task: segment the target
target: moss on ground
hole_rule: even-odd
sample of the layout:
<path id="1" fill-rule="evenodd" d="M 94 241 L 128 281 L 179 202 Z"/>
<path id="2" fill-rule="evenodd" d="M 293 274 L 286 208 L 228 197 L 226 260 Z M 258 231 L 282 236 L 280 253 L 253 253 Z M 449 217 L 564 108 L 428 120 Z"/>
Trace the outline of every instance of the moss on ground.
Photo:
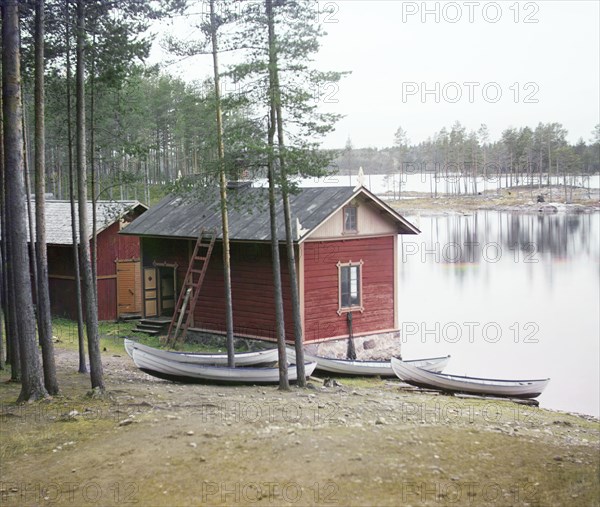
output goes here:
<path id="1" fill-rule="evenodd" d="M 600 427 L 598 420 L 501 401 L 442 396 L 403 389 L 400 383 L 387 380 L 338 378 L 341 387 L 324 388 L 315 381 L 312 388 L 280 392 L 276 387 L 185 385 L 154 379 L 137 370 L 121 348 L 108 349 L 103 356 L 108 396 L 98 399 L 88 397 L 89 376 L 76 373 L 77 352 L 58 343 L 57 358 L 62 395 L 51 400 L 16 406 L 19 385 L 6 382 L 7 372 L 0 372 L 0 495 L 2 505 L 120 505 L 124 504 L 177 506 L 190 505 L 410 505 L 419 506 L 460 505 L 599 505 Z"/>

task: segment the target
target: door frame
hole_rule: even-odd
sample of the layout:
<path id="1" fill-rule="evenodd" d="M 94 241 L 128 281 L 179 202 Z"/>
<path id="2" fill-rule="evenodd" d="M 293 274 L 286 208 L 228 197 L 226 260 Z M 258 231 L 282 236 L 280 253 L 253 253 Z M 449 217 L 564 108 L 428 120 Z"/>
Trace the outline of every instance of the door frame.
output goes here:
<path id="1" fill-rule="evenodd" d="M 177 282 L 177 271 L 178 265 L 177 263 L 157 262 L 153 262 L 153 266 L 157 269 L 159 289 L 158 308 L 159 316 L 163 316 L 165 309 L 163 302 L 163 295 L 161 282 L 163 273 L 168 270 L 172 270 L 173 282 L 173 306 L 169 309 L 171 314 L 170 317 L 174 313 L 177 302 L 179 296 Z"/>

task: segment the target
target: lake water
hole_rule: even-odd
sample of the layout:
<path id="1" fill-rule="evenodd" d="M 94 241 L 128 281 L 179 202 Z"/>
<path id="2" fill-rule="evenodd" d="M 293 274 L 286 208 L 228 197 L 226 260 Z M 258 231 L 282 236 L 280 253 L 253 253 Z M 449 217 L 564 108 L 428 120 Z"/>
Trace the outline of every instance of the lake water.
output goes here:
<path id="1" fill-rule="evenodd" d="M 402 325 L 403 355 L 407 359 L 428 356 L 452 354 L 446 373 L 495 378 L 552 378 L 549 386 L 538 399 L 544 407 L 600 416 L 600 296 L 599 292 L 600 214 L 563 214 L 539 215 L 489 211 L 480 211 L 472 214 L 428 217 L 406 216 L 423 232 L 417 236 L 403 236 L 398 239 L 401 245 L 399 302 Z"/>

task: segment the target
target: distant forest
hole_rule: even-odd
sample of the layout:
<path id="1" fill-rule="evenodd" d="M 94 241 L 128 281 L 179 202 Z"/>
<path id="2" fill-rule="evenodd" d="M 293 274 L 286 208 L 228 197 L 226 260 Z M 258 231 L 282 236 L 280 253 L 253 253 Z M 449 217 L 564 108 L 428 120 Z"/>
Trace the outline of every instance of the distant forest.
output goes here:
<path id="1" fill-rule="evenodd" d="M 449 129 L 445 127 L 434 133 L 427 141 L 414 145 L 408 141 L 406 132 L 400 127 L 396 133 L 394 146 L 386 148 L 354 148 L 350 139 L 335 160 L 334 166 L 340 174 L 355 174 L 360 166 L 366 174 L 431 173 L 441 174 L 456 173 L 472 176 L 512 175 L 521 177 L 529 175 L 590 175 L 600 172 L 600 124 L 591 132 L 589 140 L 580 139 L 574 146 L 566 141 L 568 131 L 559 123 L 540 124 L 533 131 L 530 127 L 508 128 L 502 132 L 500 139 L 492 140 L 484 123 L 478 131 L 469 131 L 457 121 Z"/>
<path id="2" fill-rule="evenodd" d="M 206 173 L 214 170 L 215 151 L 211 81 L 188 83 L 152 69 L 137 67 L 117 79 L 97 79 L 88 92 L 94 100 L 88 100 L 88 110 L 93 103 L 94 110 L 87 113 L 94 118 L 93 139 L 93 161 L 96 168 L 101 198 L 133 198 L 153 202 L 165 192 L 165 183 L 175 180 L 178 176 Z M 539 124 L 534 130 L 528 127 L 506 129 L 498 140 L 491 139 L 485 124 L 475 133 L 457 122 L 436 132 L 425 142 L 411 145 L 402 127 L 396 132 L 394 145 L 387 148 L 354 148 L 350 140 L 342 150 L 328 150 L 334 159 L 330 170 L 343 174 L 356 174 L 360 166 L 366 174 L 380 174 L 426 172 L 438 174 L 456 173 L 472 177 L 477 176 L 508 175 L 517 179 L 535 175 L 590 175 L 600 171 L 600 126 L 596 126 L 589 139 L 571 145 L 566 141 L 567 131 L 560 123 Z M 64 101 L 65 78 L 56 72 L 46 78 L 48 190 L 59 198 L 68 198 L 67 124 Z M 238 174 L 245 171 L 243 159 L 244 133 L 235 130 L 239 116 L 246 114 L 236 106 L 228 112 L 224 101 L 226 133 L 236 140 L 226 143 L 228 159 Z M 33 93 L 26 90 L 25 105 L 32 109 Z M 265 176 L 250 170 L 244 174 L 254 177 Z M 28 122 L 32 122 L 33 112 L 28 112 Z"/>

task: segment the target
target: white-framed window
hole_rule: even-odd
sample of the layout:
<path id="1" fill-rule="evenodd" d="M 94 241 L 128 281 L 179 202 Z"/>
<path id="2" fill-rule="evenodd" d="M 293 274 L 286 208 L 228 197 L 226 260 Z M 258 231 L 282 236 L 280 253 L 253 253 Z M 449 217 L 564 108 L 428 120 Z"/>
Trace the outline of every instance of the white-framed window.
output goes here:
<path id="1" fill-rule="evenodd" d="M 358 219 L 357 207 L 354 205 L 348 205 L 343 208 L 343 233 L 358 233 L 358 228 L 357 217 Z"/>
<path id="2" fill-rule="evenodd" d="M 358 311 L 362 312 L 364 309 L 362 305 L 362 272 L 363 260 L 356 262 L 351 261 L 346 263 L 338 262 L 339 296 L 338 314 L 351 311 Z"/>

